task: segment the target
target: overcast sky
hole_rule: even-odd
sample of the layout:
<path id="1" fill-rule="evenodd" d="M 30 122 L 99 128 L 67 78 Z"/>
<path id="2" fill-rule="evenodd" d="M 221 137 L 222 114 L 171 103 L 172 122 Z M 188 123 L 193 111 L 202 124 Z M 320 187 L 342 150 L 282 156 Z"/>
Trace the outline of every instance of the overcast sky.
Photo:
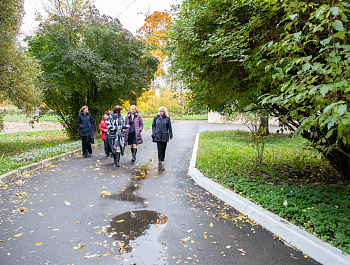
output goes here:
<path id="1" fill-rule="evenodd" d="M 128 29 L 131 33 L 136 34 L 136 30 L 140 28 L 144 23 L 145 16 L 138 13 L 144 13 L 158 11 L 170 10 L 170 5 L 179 3 L 182 0 L 95 0 L 95 6 L 99 9 L 101 13 L 109 15 L 114 18 L 118 18 L 122 23 L 124 28 Z M 23 19 L 22 32 L 29 35 L 38 24 L 35 20 L 35 10 L 42 11 L 42 1 L 46 0 L 25 0 L 25 11 L 26 13 Z"/>

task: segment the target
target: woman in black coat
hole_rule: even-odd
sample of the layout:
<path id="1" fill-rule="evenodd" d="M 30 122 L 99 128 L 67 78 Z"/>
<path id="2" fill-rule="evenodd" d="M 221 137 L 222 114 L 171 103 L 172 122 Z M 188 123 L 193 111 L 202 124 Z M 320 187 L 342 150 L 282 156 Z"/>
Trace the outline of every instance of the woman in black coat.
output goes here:
<path id="1" fill-rule="evenodd" d="M 77 124 L 80 129 L 79 132 L 80 137 L 81 135 L 82 141 L 82 146 L 83 156 L 86 157 L 91 157 L 92 153 L 91 143 L 91 139 L 93 135 L 93 122 L 91 114 L 88 111 L 88 107 L 86 106 L 82 106 L 79 112 L 80 112 L 77 119 Z"/>
<path id="2" fill-rule="evenodd" d="M 169 139 L 172 140 L 173 136 L 170 117 L 168 115 L 167 109 L 164 107 L 160 107 L 158 111 L 158 114 L 154 117 L 152 125 L 152 134 L 153 142 L 157 142 L 158 156 L 158 162 L 159 170 L 163 171 L 164 169 L 164 163 L 165 153 L 167 145 L 167 142 L 169 142 Z"/>
<path id="3" fill-rule="evenodd" d="M 128 128 L 131 126 L 129 125 L 125 125 L 124 120 L 121 114 L 122 109 L 123 108 L 117 105 L 114 108 L 107 120 L 107 135 L 110 149 L 114 157 L 114 162 L 118 168 L 119 166 L 120 168 L 120 156 L 125 154 L 124 153 L 124 149 L 125 145 L 124 140 L 124 129 Z"/>

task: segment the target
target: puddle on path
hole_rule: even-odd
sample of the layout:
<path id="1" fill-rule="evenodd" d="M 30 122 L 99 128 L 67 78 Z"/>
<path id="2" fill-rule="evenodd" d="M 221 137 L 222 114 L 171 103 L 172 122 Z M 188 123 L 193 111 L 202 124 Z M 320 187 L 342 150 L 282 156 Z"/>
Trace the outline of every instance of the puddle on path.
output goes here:
<path id="1" fill-rule="evenodd" d="M 138 203 L 143 204 L 145 200 L 146 199 L 142 197 L 138 195 L 137 196 L 137 191 L 140 189 L 142 181 L 146 179 L 150 176 L 150 169 L 148 165 L 144 165 L 137 168 L 133 169 L 132 176 L 130 180 L 129 185 L 125 188 L 119 193 L 117 194 L 113 194 L 109 196 L 105 196 L 105 198 L 117 200 L 134 202 L 136 204 Z"/>
<path id="2" fill-rule="evenodd" d="M 148 248 L 156 243 L 156 239 L 161 231 L 165 226 L 168 220 L 167 216 L 161 213 L 155 211 L 143 210 L 138 211 L 132 211 L 124 213 L 113 218 L 108 229 L 108 234 L 112 236 L 118 243 L 120 252 L 131 252 L 135 251 L 135 248 L 141 245 L 142 246 Z"/>

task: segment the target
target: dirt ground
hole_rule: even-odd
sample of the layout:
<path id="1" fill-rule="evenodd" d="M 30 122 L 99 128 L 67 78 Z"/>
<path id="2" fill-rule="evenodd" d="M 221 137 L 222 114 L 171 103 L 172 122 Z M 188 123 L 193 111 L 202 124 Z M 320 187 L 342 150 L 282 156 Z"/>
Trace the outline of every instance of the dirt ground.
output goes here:
<path id="1" fill-rule="evenodd" d="M 4 121 L 4 130 L 0 132 L 0 134 L 9 133 L 24 132 L 31 131 L 50 130 L 54 130 L 63 129 L 62 125 L 60 123 L 54 122 L 44 122 L 36 123 L 34 124 L 34 128 L 31 127 L 28 122 L 12 122 Z"/>

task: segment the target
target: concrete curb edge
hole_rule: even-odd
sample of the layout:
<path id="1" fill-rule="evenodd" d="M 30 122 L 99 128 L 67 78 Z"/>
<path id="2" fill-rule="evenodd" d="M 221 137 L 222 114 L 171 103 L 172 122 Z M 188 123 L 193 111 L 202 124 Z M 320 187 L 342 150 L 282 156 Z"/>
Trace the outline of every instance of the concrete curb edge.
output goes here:
<path id="1" fill-rule="evenodd" d="M 59 155 L 30 164 L 8 172 L 2 175 L 0 175 L 0 186 L 7 184 L 20 177 L 25 174 L 27 174 L 45 167 L 51 164 L 55 164 L 60 162 L 62 161 L 66 161 L 67 159 L 79 154 L 81 154 L 81 149 L 77 149 L 77 150 L 70 151 L 66 153 Z M 104 144 L 102 143 L 98 143 L 93 145 L 92 146 L 94 150 Z"/>
<path id="2" fill-rule="evenodd" d="M 318 262 L 327 265 L 329 264 L 350 265 L 350 255 L 347 254 L 343 254 L 341 250 L 329 244 L 301 229 L 297 226 L 265 209 L 255 204 L 236 193 L 226 188 L 204 176 L 199 170 L 195 168 L 198 148 L 199 136 L 199 132 L 197 134 L 194 145 L 192 156 L 188 173 L 197 184 L 213 194 L 215 196 L 220 199 L 268 230 L 278 236 L 286 242 Z"/>

